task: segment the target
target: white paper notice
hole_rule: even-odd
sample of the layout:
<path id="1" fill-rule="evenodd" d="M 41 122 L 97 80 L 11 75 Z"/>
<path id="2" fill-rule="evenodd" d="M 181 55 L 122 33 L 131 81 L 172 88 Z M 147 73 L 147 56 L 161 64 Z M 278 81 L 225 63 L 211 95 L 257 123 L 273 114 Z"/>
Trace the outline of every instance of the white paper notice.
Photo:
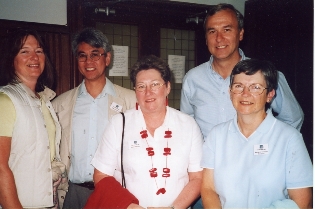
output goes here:
<path id="1" fill-rule="evenodd" d="M 175 79 L 175 83 L 182 83 L 183 78 L 185 73 L 185 56 L 172 55 L 168 55 L 168 63 L 170 68 L 173 73 Z"/>
<path id="2" fill-rule="evenodd" d="M 119 46 L 113 45 L 113 61 L 112 59 L 113 64 L 112 68 L 109 71 L 109 76 L 128 76 L 128 46 Z"/>

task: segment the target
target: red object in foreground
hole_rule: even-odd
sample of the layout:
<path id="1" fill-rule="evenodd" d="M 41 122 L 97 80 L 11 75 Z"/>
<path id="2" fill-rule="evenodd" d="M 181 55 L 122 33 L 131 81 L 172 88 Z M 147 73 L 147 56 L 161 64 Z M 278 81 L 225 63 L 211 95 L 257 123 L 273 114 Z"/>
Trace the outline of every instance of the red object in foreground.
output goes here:
<path id="1" fill-rule="evenodd" d="M 84 208 L 85 209 L 107 208 L 127 208 L 131 203 L 139 204 L 139 202 L 137 198 L 126 189 L 122 187 L 118 181 L 113 177 L 106 177 L 96 184 L 94 192 L 92 193 L 87 202 Z"/>

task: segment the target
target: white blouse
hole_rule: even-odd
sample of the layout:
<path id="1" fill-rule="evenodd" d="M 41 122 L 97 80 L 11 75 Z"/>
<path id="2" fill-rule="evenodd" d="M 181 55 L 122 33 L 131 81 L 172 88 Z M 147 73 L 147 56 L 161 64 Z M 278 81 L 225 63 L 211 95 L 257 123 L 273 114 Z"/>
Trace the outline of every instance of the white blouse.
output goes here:
<path id="1" fill-rule="evenodd" d="M 181 112 L 167 106 L 167 113 L 163 125 L 156 129 L 153 138 L 148 131 L 147 138 L 142 138 L 140 132 L 147 129 L 145 123 L 141 110 L 132 109 L 127 111 L 125 114 L 126 119 L 123 146 L 123 163 L 127 189 L 138 198 L 140 207 L 164 207 L 171 206 L 177 197 L 189 181 L 188 172 L 197 172 L 202 170 L 200 164 L 202 153 L 202 145 L 203 141 L 201 132 L 197 124 L 193 118 Z M 117 113 L 112 119 L 106 128 L 102 139 L 91 163 L 95 168 L 104 173 L 115 177 L 117 181 L 121 182 L 120 162 L 121 154 L 122 115 Z M 148 156 L 147 147 L 152 147 L 154 152 L 154 156 Z M 165 131 L 171 131 L 170 138 L 165 138 Z M 150 171 L 153 168 L 152 176 L 158 175 L 155 178 L 150 176 Z M 164 151 L 164 148 L 171 148 L 169 155 L 168 150 Z M 162 193 L 165 188 L 165 194 Z M 160 190 L 159 194 L 156 193 Z"/>

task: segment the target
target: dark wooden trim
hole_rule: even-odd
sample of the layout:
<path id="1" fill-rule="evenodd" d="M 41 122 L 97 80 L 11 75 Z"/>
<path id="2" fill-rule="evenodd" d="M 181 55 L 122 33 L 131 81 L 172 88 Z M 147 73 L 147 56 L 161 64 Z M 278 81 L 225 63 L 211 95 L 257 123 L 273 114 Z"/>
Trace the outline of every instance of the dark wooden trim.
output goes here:
<path id="1" fill-rule="evenodd" d="M 12 29 L 20 28 L 31 29 L 36 30 L 40 32 L 62 33 L 66 34 L 69 33 L 69 27 L 67 26 L 58 25 L 50 24 L 39 23 L 29 22 L 19 21 L 9 20 L 5 20 L 1 19 L 0 22 L 0 28 L 3 28 L 7 30 Z M 5 31 L 1 30 L 0 31 L 4 32 Z"/>

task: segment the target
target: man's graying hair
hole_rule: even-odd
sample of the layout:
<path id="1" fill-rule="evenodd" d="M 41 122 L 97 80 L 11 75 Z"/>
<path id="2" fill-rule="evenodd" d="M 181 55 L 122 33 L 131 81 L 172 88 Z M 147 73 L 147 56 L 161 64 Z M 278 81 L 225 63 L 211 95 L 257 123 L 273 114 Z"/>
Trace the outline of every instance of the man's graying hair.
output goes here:
<path id="1" fill-rule="evenodd" d="M 244 26 L 244 17 L 233 5 L 224 3 L 222 3 L 209 8 L 209 12 L 208 10 L 207 14 L 205 18 L 204 25 L 204 31 L 207 32 L 206 29 L 206 24 L 208 17 L 212 16 L 218 12 L 224 10 L 228 10 L 228 9 L 234 12 L 237 18 L 238 24 L 239 31 L 240 30 L 242 30 Z"/>
<path id="2" fill-rule="evenodd" d="M 80 43 L 84 42 L 96 48 L 103 48 L 106 53 L 112 51 L 112 46 L 110 45 L 108 40 L 106 36 L 99 30 L 92 28 L 86 28 L 76 34 L 75 35 L 72 42 L 72 50 L 74 54 L 75 55 L 76 55 L 78 46 Z"/>

